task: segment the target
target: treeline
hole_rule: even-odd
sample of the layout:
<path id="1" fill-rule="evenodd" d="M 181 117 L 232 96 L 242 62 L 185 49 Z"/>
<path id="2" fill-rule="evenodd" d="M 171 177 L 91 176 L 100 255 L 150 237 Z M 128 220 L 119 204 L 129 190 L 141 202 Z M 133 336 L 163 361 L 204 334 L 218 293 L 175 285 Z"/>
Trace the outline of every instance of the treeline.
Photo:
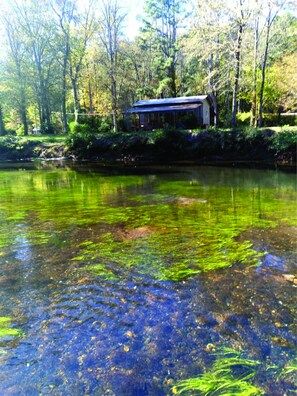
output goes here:
<path id="1" fill-rule="evenodd" d="M 124 127 L 124 114 L 134 101 L 141 99 L 195 95 L 208 93 L 216 96 L 219 106 L 218 125 L 235 127 L 239 123 L 262 126 L 268 112 L 274 123 L 279 123 L 281 112 L 297 112 L 297 19 L 292 12 L 297 1 L 275 0 L 235 0 L 231 1 L 213 0 L 145 0 L 141 29 L 133 40 L 125 36 L 127 16 L 119 0 L 89 0 L 85 2 L 74 0 L 14 0 L 1 17 L 5 40 L 0 67 L 0 134 L 4 135 L 11 130 L 26 135 L 32 130 L 50 133 L 67 133 L 71 122 L 89 125 L 98 131 L 111 130 L 117 131 Z"/>

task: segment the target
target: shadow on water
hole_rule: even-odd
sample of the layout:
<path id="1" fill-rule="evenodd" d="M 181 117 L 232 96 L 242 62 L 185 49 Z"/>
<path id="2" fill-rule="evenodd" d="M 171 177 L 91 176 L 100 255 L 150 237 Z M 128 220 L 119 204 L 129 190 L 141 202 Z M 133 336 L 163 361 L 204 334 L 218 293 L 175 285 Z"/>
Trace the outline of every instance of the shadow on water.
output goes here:
<path id="1" fill-rule="evenodd" d="M 248 357 L 262 362 L 254 382 L 269 395 L 293 394 L 297 389 L 296 376 L 278 377 L 279 370 L 296 356 L 297 339 L 296 324 L 296 193 L 294 177 L 270 171 L 252 171 L 199 168 L 189 168 L 185 172 L 141 175 L 111 175 L 92 170 L 77 172 L 72 170 L 0 172 L 1 183 L 0 210 L 2 219 L 0 245 L 0 316 L 11 317 L 11 328 L 21 329 L 25 336 L 0 338 L 0 394 L 9 395 L 170 395 L 175 383 L 181 379 L 194 377 L 208 370 L 215 361 L 211 349 L 226 346 L 244 352 Z M 229 264 L 225 269 L 220 263 L 215 267 L 215 260 Z M 253 267 L 247 262 L 254 259 Z"/>

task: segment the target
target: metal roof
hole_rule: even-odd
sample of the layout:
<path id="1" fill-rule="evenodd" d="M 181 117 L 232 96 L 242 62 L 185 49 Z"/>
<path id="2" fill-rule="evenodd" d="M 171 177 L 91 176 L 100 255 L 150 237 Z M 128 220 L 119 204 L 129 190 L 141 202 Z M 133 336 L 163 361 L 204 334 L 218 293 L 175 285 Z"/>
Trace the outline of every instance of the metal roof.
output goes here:
<path id="1" fill-rule="evenodd" d="M 129 113 L 135 114 L 144 113 L 148 113 L 176 111 L 185 111 L 194 110 L 203 105 L 199 104 L 195 103 L 197 104 L 185 104 L 181 105 L 161 106 L 147 106 L 131 108 Z"/>
<path id="2" fill-rule="evenodd" d="M 200 96 L 179 97 L 175 98 L 156 99 L 146 100 L 141 100 L 133 104 L 133 109 L 134 107 L 143 106 L 149 106 L 168 105 L 187 104 L 200 102 L 204 100 L 209 96 L 205 95 L 202 95 Z"/>

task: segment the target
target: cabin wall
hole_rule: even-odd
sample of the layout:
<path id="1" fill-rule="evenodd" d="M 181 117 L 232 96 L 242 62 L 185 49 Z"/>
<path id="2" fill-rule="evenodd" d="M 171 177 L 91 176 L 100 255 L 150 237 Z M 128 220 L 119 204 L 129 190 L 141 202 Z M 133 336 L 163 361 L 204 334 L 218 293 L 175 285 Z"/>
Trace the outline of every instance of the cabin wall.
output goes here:
<path id="1" fill-rule="evenodd" d="M 204 126 L 209 127 L 210 125 L 210 106 L 207 100 L 203 100 L 203 124 Z"/>

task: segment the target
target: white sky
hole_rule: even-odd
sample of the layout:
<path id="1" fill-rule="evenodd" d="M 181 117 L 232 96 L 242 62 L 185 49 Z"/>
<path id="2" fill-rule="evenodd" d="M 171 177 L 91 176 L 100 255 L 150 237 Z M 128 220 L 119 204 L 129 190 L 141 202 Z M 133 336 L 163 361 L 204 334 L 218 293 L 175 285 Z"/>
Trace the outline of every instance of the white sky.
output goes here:
<path id="1" fill-rule="evenodd" d="M 128 15 L 126 20 L 127 32 L 128 37 L 132 39 L 135 37 L 138 32 L 140 25 L 141 25 L 139 21 L 137 21 L 137 17 L 141 15 L 143 12 L 143 8 L 144 0 L 119 0 L 119 4 L 123 4 L 123 9 L 128 11 L 126 11 Z"/>
<path id="2" fill-rule="evenodd" d="M 125 34 L 130 40 L 134 39 L 138 32 L 141 25 L 141 23 L 137 18 L 142 15 L 143 11 L 144 0 L 118 0 L 120 5 L 123 9 L 123 12 L 127 14 L 125 21 Z M 5 15 L 5 11 L 12 0 L 0 0 L 0 62 L 5 56 L 3 51 L 4 39 L 4 34 L 3 27 L 1 21 L 1 16 Z M 85 0 L 78 0 L 78 2 L 85 3 Z"/>
<path id="3" fill-rule="evenodd" d="M 125 23 L 127 36 L 132 39 L 135 37 L 138 32 L 140 26 L 140 22 L 136 18 L 141 15 L 143 11 L 144 0 L 118 0 L 120 5 L 125 13 L 127 13 L 127 17 Z M 9 0 L 0 0 L 0 17 L 4 13 L 7 6 L 11 1 Z M 0 47 L 1 45 L 1 38 L 2 34 L 1 27 L 2 24 L 0 22 Z M 86 0 L 78 0 L 78 2 L 84 3 Z M 1 46 L 0 51 L 1 53 Z"/>

